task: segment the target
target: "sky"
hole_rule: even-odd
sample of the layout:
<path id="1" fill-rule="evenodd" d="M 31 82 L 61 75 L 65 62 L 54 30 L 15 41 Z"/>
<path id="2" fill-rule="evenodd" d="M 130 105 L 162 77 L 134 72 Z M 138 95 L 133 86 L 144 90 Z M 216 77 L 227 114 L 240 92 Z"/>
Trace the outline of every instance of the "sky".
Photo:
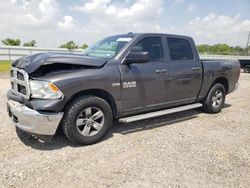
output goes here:
<path id="1" fill-rule="evenodd" d="M 7 38 L 19 38 L 23 43 L 34 39 L 38 42 L 37 46 L 44 47 L 57 47 L 61 44 L 73 39 L 79 46 L 85 43 L 90 44 L 106 36 L 131 32 L 150 32 L 179 34 L 192 36 L 197 44 L 209 44 L 226 43 L 233 46 L 239 45 L 245 48 L 247 41 L 247 37 L 250 30 L 250 0 L 122 0 L 25 0 L 0 0 L 0 40 Z"/>

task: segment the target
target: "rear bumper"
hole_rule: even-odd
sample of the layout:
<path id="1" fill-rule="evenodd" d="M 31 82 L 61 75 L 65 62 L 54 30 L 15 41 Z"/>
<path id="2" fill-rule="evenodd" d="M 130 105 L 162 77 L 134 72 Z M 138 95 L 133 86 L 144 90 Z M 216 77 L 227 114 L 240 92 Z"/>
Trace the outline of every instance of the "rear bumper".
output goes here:
<path id="1" fill-rule="evenodd" d="M 63 113 L 41 113 L 34 110 L 18 102 L 12 100 L 8 100 L 7 105 L 9 115 L 15 123 L 17 127 L 24 131 L 35 134 L 42 135 L 50 135 L 50 136 L 54 135 L 63 116 Z"/>

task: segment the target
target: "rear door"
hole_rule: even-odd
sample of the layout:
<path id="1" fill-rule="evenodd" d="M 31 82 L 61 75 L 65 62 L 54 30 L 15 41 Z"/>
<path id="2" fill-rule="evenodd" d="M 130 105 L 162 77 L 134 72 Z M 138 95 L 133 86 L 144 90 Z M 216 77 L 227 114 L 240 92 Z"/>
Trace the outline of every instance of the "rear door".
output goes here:
<path id="1" fill-rule="evenodd" d="M 122 108 L 124 112 L 128 112 L 134 110 L 145 109 L 159 105 L 167 102 L 167 87 L 166 83 L 167 75 L 167 65 L 164 59 L 163 38 L 158 36 L 149 36 L 141 39 L 137 42 L 131 47 L 131 51 L 144 52 L 149 52 L 150 58 L 149 62 L 143 63 L 135 63 L 128 65 L 120 65 L 121 74 L 122 90 Z"/>
<path id="2" fill-rule="evenodd" d="M 168 69 L 169 73 L 168 82 L 169 83 L 168 90 L 168 103 L 177 103 L 194 102 L 196 99 L 200 89 L 202 82 L 202 66 L 199 58 L 196 58 L 197 54 L 194 54 L 195 50 L 191 48 L 194 44 L 193 40 L 189 38 L 167 37 L 166 44 L 168 51 L 169 56 Z"/>

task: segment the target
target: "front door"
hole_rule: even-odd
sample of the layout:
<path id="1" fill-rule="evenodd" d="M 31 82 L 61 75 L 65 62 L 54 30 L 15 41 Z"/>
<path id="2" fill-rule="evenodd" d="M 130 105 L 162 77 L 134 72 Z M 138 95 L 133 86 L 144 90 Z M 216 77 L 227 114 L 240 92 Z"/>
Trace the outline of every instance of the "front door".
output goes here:
<path id="1" fill-rule="evenodd" d="M 122 97 L 122 107 L 124 113 L 129 112 L 135 110 L 144 109 L 152 107 L 165 103 L 167 99 L 167 87 L 166 83 L 167 75 L 167 65 L 164 59 L 162 41 L 162 37 L 145 37 L 139 41 L 132 47 L 131 51 L 144 52 L 148 52 L 150 56 L 150 61 L 145 63 L 135 63 L 128 65 L 120 65 L 121 75 Z"/>

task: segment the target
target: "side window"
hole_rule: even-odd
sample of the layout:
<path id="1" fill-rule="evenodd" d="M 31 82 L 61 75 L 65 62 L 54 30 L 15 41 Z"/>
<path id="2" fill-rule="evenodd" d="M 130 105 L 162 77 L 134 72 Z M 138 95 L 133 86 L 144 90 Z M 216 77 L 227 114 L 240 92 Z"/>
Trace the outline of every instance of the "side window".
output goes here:
<path id="1" fill-rule="evenodd" d="M 168 45 L 170 53 L 171 60 L 190 60 L 194 59 L 192 49 L 188 41 L 189 40 L 177 38 L 175 38 L 170 37 L 166 40 L 168 41 Z"/>
<path id="2" fill-rule="evenodd" d="M 163 51 L 162 42 L 160 37 L 146 37 L 142 39 L 132 48 L 132 51 L 139 52 L 148 52 L 150 57 L 150 60 L 159 60 L 163 59 Z"/>

